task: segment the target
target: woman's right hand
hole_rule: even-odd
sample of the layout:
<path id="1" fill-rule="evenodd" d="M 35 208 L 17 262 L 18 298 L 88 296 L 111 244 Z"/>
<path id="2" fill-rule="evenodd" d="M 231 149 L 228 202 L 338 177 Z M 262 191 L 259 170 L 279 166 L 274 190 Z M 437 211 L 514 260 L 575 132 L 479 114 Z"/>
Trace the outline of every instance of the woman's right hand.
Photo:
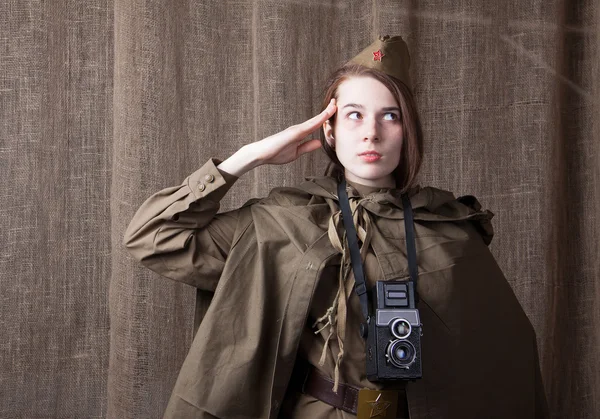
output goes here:
<path id="1" fill-rule="evenodd" d="M 285 164 L 293 161 L 302 155 L 322 147 L 319 139 L 312 139 L 302 143 L 303 139 L 321 127 L 323 123 L 332 117 L 336 111 L 335 99 L 332 99 L 326 109 L 312 118 L 297 125 L 291 126 L 280 132 L 245 146 L 218 166 L 219 169 L 238 177 L 253 168 L 266 164 Z"/>
<path id="2" fill-rule="evenodd" d="M 249 150 L 253 152 L 260 164 L 285 164 L 293 161 L 304 154 L 315 150 L 321 147 L 320 139 L 312 139 L 302 143 L 301 141 L 309 135 L 321 127 L 324 122 L 333 116 L 336 111 L 335 99 L 332 99 L 327 107 L 324 111 L 310 119 L 300 124 L 291 126 L 282 131 L 257 142 L 248 145 Z"/>

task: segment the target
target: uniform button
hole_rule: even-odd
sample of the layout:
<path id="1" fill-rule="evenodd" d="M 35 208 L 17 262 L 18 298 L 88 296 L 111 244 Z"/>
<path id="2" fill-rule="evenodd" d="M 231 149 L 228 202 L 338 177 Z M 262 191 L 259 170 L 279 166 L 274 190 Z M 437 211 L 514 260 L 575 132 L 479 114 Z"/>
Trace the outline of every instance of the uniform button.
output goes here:
<path id="1" fill-rule="evenodd" d="M 206 186 L 202 183 L 201 182 L 198 186 L 199 191 L 202 192 L 205 190 Z"/>
<path id="2" fill-rule="evenodd" d="M 206 174 L 204 178 L 207 182 L 212 183 L 214 180 L 215 179 L 213 175 L 211 174 Z"/>

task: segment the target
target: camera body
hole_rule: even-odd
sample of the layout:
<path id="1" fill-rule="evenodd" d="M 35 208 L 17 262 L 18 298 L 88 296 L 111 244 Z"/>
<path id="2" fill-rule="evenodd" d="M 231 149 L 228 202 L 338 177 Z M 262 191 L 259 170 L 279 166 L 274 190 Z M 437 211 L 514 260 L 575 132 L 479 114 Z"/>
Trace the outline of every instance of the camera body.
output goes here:
<path id="1" fill-rule="evenodd" d="M 421 354 L 421 343 L 422 327 L 418 310 L 416 306 L 414 285 L 413 281 L 376 281 L 376 287 L 372 291 L 372 311 L 368 325 L 366 341 L 366 365 L 367 379 L 372 382 L 376 382 L 400 380 L 414 380 L 422 377 Z"/>

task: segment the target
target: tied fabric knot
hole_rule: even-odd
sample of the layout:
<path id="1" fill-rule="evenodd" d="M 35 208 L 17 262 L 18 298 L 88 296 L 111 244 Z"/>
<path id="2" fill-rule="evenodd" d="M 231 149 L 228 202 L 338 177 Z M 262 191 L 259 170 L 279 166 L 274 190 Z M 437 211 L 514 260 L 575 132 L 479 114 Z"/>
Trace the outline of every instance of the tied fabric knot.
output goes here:
<path id="1" fill-rule="evenodd" d="M 337 210 L 330 218 L 328 228 L 328 236 L 332 246 L 342 254 L 340 269 L 338 277 L 338 288 L 332 304 L 320 318 L 316 320 L 312 327 L 314 328 L 322 324 L 314 333 L 318 334 L 329 327 L 329 332 L 325 341 L 319 364 L 320 366 L 324 365 L 330 340 L 335 336 L 339 347 L 339 352 L 335 360 L 333 392 L 337 393 L 339 385 L 339 370 L 344 354 L 344 343 L 346 331 L 347 309 L 347 302 L 355 284 L 354 275 L 350 275 L 351 271 L 351 262 L 341 210 Z M 361 261 L 364 262 L 371 240 L 371 219 L 369 213 L 362 205 L 368 198 L 349 197 L 349 201 L 353 220 L 356 229 L 359 242 Z"/>

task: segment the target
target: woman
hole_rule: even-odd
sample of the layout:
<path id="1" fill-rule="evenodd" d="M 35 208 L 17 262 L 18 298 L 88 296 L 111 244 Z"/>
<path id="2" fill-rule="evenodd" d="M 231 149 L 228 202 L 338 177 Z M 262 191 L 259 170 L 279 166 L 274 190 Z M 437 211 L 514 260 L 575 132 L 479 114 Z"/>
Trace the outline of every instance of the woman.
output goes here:
<path id="1" fill-rule="evenodd" d="M 147 267 L 172 279 L 215 293 L 182 368 L 164 417 L 172 418 L 352 418 L 357 414 L 381 418 L 528 418 L 545 416 L 545 400 L 540 382 L 534 331 L 487 247 L 493 235 L 490 211 L 483 211 L 474 196 L 455 199 L 450 192 L 414 186 L 422 155 L 422 132 L 410 89 L 408 49 L 401 37 L 381 37 L 333 75 L 327 86 L 323 111 L 308 121 L 246 146 L 222 162 L 212 159 L 178 185 L 155 193 L 140 207 L 126 232 L 125 243 L 132 255 Z M 337 190 L 338 183 L 344 179 L 357 226 L 368 289 L 377 281 L 408 279 L 402 194 L 408 195 L 413 210 L 419 273 L 418 287 L 422 337 L 422 378 L 410 383 L 403 380 L 384 384 L 367 380 L 365 369 L 365 345 L 359 326 L 364 321 L 358 297 L 352 292 L 354 277 L 351 273 Z M 250 201 L 238 210 L 218 214 L 219 202 L 238 177 L 261 164 L 284 164 L 322 147 L 334 163 L 330 176 L 312 178 L 295 188 L 276 188 L 264 199 Z M 356 399 L 362 388 L 393 395 L 393 403 L 383 403 L 378 396 L 359 406 Z M 321 126 L 324 132 L 321 140 L 301 141 Z"/>

